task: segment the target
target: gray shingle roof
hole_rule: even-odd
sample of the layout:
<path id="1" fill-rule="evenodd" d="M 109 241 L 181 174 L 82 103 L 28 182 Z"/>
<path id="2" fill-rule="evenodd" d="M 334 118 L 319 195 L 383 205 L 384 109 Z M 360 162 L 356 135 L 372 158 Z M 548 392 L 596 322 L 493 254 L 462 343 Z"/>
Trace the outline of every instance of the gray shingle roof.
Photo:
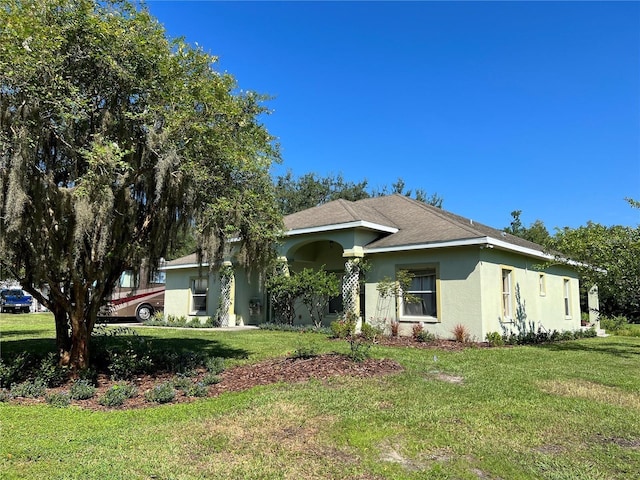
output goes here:
<path id="1" fill-rule="evenodd" d="M 542 251 L 543 247 L 499 230 L 409 198 L 402 195 L 397 194 L 389 196 L 369 198 L 354 202 L 338 200 L 286 216 L 285 223 L 287 230 L 294 230 L 342 224 L 361 220 L 399 229 L 396 233 L 385 234 L 365 247 L 368 249 L 377 248 L 388 248 L 483 238 L 490 237 L 517 246 Z"/>

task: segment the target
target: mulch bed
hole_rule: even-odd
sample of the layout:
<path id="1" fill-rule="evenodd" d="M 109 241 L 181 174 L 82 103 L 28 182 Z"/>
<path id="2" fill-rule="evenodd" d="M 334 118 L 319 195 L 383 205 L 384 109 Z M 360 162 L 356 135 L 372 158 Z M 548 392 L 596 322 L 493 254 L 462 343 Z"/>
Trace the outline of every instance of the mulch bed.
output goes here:
<path id="1" fill-rule="evenodd" d="M 209 387 L 208 397 L 215 397 L 225 392 L 234 392 L 246 390 L 255 386 L 272 384 L 281 382 L 294 383 L 304 382 L 313 379 L 323 380 L 338 376 L 347 376 L 361 378 L 385 375 L 399 372 L 403 370 L 402 366 L 394 360 L 369 358 L 362 362 L 354 362 L 345 355 L 332 353 L 308 358 L 282 358 L 270 359 L 256 364 L 237 366 L 220 373 L 221 382 Z M 138 395 L 125 401 L 121 407 L 106 407 L 98 403 L 98 399 L 115 383 L 106 376 L 99 376 L 96 396 L 87 400 L 72 400 L 70 405 L 76 405 L 82 408 L 99 411 L 128 409 L 150 407 L 158 405 L 145 400 L 144 392 L 163 382 L 170 381 L 175 375 L 165 374 L 163 375 L 145 376 L 134 379 L 133 383 L 138 387 Z M 30 405 L 46 403 L 44 398 L 16 398 L 11 400 L 12 403 Z M 186 396 L 179 391 L 173 403 L 182 403 L 193 402 L 199 398 Z M 47 393 L 67 391 L 70 385 L 49 389 Z M 206 373 L 202 371 L 197 377 L 193 377 L 194 383 Z"/>
<path id="2" fill-rule="evenodd" d="M 225 392 L 234 392 L 246 390 L 259 385 L 267 385 L 281 382 L 294 383 L 304 382 L 311 379 L 324 380 L 334 377 L 345 376 L 364 378 L 392 374 L 402 371 L 403 367 L 396 361 L 389 359 L 377 359 L 369 358 L 362 362 L 354 362 L 344 354 L 329 353 L 308 358 L 279 358 L 269 359 L 256 364 L 237 366 L 220 373 L 221 383 L 209 386 L 208 397 L 215 397 Z M 99 375 L 96 396 L 87 400 L 72 400 L 71 404 L 87 409 L 101 411 L 151 407 L 158 404 L 147 402 L 144 397 L 144 392 L 161 383 L 171 381 L 176 375 L 168 373 L 138 377 L 132 381 L 138 388 L 138 395 L 125 401 L 121 407 L 107 407 L 99 404 L 98 400 L 115 382 L 105 375 Z M 452 351 L 458 351 L 469 347 L 478 348 L 490 347 L 489 343 L 462 343 L 449 340 L 436 340 L 429 342 L 418 342 L 410 337 L 382 337 L 376 345 L 405 348 L 434 349 Z M 44 398 L 13 398 L 10 403 L 29 405 L 46 403 Z M 173 403 L 184 403 L 196 401 L 198 397 L 190 397 L 179 391 Z M 70 384 L 48 390 L 47 393 L 68 391 Z M 195 383 L 206 373 L 203 369 L 198 376 L 192 378 Z"/>

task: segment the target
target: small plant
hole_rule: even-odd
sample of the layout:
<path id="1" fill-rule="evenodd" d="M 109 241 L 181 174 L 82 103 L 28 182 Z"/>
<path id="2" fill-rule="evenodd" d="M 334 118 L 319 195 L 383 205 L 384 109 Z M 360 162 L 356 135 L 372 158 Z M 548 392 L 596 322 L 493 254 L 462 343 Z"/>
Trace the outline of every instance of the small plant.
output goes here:
<path id="1" fill-rule="evenodd" d="M 415 334 L 414 338 L 417 342 L 426 343 L 432 342 L 436 339 L 435 335 L 431 333 L 426 330 L 422 329 L 417 333 Z"/>
<path id="2" fill-rule="evenodd" d="M 12 395 L 16 397 L 35 398 L 41 397 L 45 394 L 46 390 L 46 385 L 41 379 L 37 379 L 33 381 L 28 380 L 16 385 L 12 386 L 11 391 Z"/>
<path id="3" fill-rule="evenodd" d="M 79 379 L 74 381 L 70 388 L 70 398 L 77 400 L 83 400 L 92 398 L 95 396 L 96 390 L 95 386 L 89 381 L 84 379 Z"/>
<path id="4" fill-rule="evenodd" d="M 202 382 L 197 382 L 199 383 L 192 384 L 185 392 L 186 395 L 190 397 L 205 397 L 208 393 L 208 389 L 206 385 Z"/>
<path id="5" fill-rule="evenodd" d="M 221 378 L 219 375 L 212 373 L 206 373 L 202 379 L 201 383 L 208 386 L 209 385 L 213 385 L 221 382 Z"/>
<path id="6" fill-rule="evenodd" d="M 209 357 L 205 363 L 205 367 L 209 373 L 216 375 L 222 373 L 225 369 L 225 362 L 224 358 L 220 357 Z"/>
<path id="7" fill-rule="evenodd" d="M 417 340 L 418 336 L 424 331 L 424 326 L 422 322 L 418 323 L 417 323 L 412 326 L 412 335 L 413 339 Z"/>
<path id="8" fill-rule="evenodd" d="M 18 383 L 26 379 L 25 372 L 27 371 L 30 358 L 27 353 L 22 352 L 10 360 L 5 361 L 0 358 L 0 388 L 5 388 L 15 383 Z"/>
<path id="9" fill-rule="evenodd" d="M 36 373 L 36 377 L 42 380 L 45 385 L 49 387 L 55 387 L 61 385 L 66 381 L 68 372 L 66 368 L 61 367 L 59 363 L 58 355 L 52 352 L 46 355 L 42 360 Z"/>
<path id="10" fill-rule="evenodd" d="M 398 337 L 399 333 L 399 329 L 400 323 L 397 321 L 395 320 L 391 322 L 391 336 L 394 337 Z"/>
<path id="11" fill-rule="evenodd" d="M 3 388 L 1 389 L 0 390 L 0 403 L 5 402 L 7 402 L 13 398 L 10 392 L 10 391 L 7 390 Z"/>
<path id="12" fill-rule="evenodd" d="M 357 362 L 362 362 L 367 359 L 370 355 L 371 342 L 359 336 L 351 335 L 349 339 L 350 349 L 348 356 L 352 361 Z"/>
<path id="13" fill-rule="evenodd" d="M 373 343 L 376 343 L 382 335 L 383 333 L 382 329 L 363 322 L 360 335 L 364 338 Z"/>
<path id="14" fill-rule="evenodd" d="M 628 326 L 628 321 L 626 317 L 622 316 L 617 316 L 613 317 L 600 317 L 600 327 L 610 333 L 614 333 L 614 334 Z"/>
<path id="15" fill-rule="evenodd" d="M 462 324 L 456 324 L 452 331 L 455 341 L 461 343 L 467 343 L 471 341 L 471 336 L 466 326 Z"/>
<path id="16" fill-rule="evenodd" d="M 98 403 L 104 406 L 113 407 L 122 405 L 126 399 L 134 397 L 137 393 L 137 389 L 134 384 L 124 383 L 118 383 L 109 388 L 98 401 Z"/>
<path id="17" fill-rule="evenodd" d="M 52 406 L 60 408 L 67 407 L 70 403 L 70 395 L 66 392 L 55 392 L 46 395 L 45 397 L 46 403 Z"/>
<path id="18" fill-rule="evenodd" d="M 145 392 L 144 396 L 148 402 L 165 403 L 169 403 L 175 400 L 176 395 L 176 391 L 173 386 L 172 382 L 165 382 L 155 386 L 151 389 Z"/>
<path id="19" fill-rule="evenodd" d="M 357 318 L 352 314 L 348 314 L 342 318 L 331 323 L 330 327 L 332 332 L 332 337 L 342 339 L 349 337 L 355 333 L 356 322 Z"/>
<path id="20" fill-rule="evenodd" d="M 297 347 L 289 356 L 290 358 L 295 359 L 305 359 L 312 358 L 317 356 L 317 349 L 315 345 L 309 344 L 305 344 L 299 343 Z"/>
<path id="21" fill-rule="evenodd" d="M 192 380 L 187 377 L 178 375 L 173 379 L 172 383 L 175 389 L 182 391 L 187 391 L 193 384 Z"/>
<path id="22" fill-rule="evenodd" d="M 495 347 L 504 345 L 504 340 L 502 336 L 499 332 L 488 332 L 486 335 L 486 340 L 490 345 Z"/>

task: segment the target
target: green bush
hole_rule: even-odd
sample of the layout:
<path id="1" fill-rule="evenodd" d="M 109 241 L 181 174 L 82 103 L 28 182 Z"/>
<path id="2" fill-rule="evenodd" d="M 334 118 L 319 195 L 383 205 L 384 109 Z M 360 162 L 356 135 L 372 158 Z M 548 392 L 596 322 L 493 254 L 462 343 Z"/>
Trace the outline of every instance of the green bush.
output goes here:
<path id="1" fill-rule="evenodd" d="M 155 386 L 151 389 L 145 392 L 144 396 L 148 402 L 163 403 L 169 403 L 175 400 L 176 395 L 176 391 L 173 386 L 172 382 L 165 382 Z"/>
<path id="2" fill-rule="evenodd" d="M 349 343 L 350 347 L 349 351 L 348 356 L 352 361 L 358 362 L 362 362 L 367 359 L 370 355 L 370 350 L 372 342 L 360 336 L 352 335 L 349 338 Z"/>
<path id="3" fill-rule="evenodd" d="M 205 363 L 205 367 L 207 371 L 215 375 L 222 373 L 225 369 L 225 359 L 221 357 L 209 357 Z"/>
<path id="4" fill-rule="evenodd" d="M 203 397 L 207 396 L 208 392 L 208 388 L 203 382 L 197 382 L 199 383 L 192 384 L 185 392 L 186 395 L 190 397 Z"/>
<path id="5" fill-rule="evenodd" d="M 368 323 L 363 323 L 361 329 L 361 336 L 370 341 L 374 343 L 378 341 L 383 334 L 383 330 Z"/>
<path id="6" fill-rule="evenodd" d="M 186 391 L 193 385 L 193 381 L 189 378 L 184 376 L 177 375 L 172 381 L 172 383 L 175 389 L 182 391 Z"/>
<path id="7" fill-rule="evenodd" d="M 11 387 L 11 391 L 12 395 L 16 397 L 35 398 L 41 397 L 45 394 L 46 390 L 46 385 L 43 380 L 39 379 L 32 380 L 34 381 L 28 380 L 18 384 Z"/>
<path id="8" fill-rule="evenodd" d="M 99 399 L 98 403 L 105 406 L 113 407 L 122 405 L 126 399 L 134 397 L 137 393 L 137 389 L 134 384 L 122 383 L 118 383 L 109 388 Z"/>
<path id="9" fill-rule="evenodd" d="M 317 350 L 316 346 L 309 344 L 303 344 L 299 343 L 297 347 L 289 356 L 290 358 L 295 359 L 305 359 L 312 358 L 317 356 Z"/>
<path id="10" fill-rule="evenodd" d="M 0 390 L 0 403 L 5 402 L 7 402 L 13 398 L 10 391 L 7 390 L 3 388 L 1 389 Z"/>
<path id="11" fill-rule="evenodd" d="M 46 403 L 52 406 L 60 408 L 67 407 L 70 403 L 70 395 L 66 392 L 55 392 L 46 395 L 45 397 Z"/>
<path id="12" fill-rule="evenodd" d="M 615 334 L 619 331 L 627 327 L 629 323 L 626 317 L 622 316 L 608 317 L 600 317 L 600 327 L 605 330 L 609 333 Z"/>
<path id="13" fill-rule="evenodd" d="M 203 378 L 201 382 L 205 385 L 211 385 L 215 384 L 220 383 L 221 379 L 222 378 L 218 375 L 213 373 L 206 373 Z"/>
<path id="14" fill-rule="evenodd" d="M 70 398 L 77 400 L 82 400 L 89 399 L 94 397 L 96 393 L 96 389 L 94 385 L 88 380 L 82 379 L 78 379 L 73 382 L 70 388 Z"/>
<path id="15" fill-rule="evenodd" d="M 25 380 L 28 372 L 29 365 L 31 358 L 27 353 L 23 352 L 6 361 L 0 359 L 0 388 L 5 388 L 9 387 L 13 384 L 19 383 Z"/>
<path id="16" fill-rule="evenodd" d="M 60 366 L 58 354 L 52 353 L 48 353 L 41 361 L 35 376 L 42 380 L 47 387 L 56 387 L 62 385 L 67 379 L 68 373 L 68 369 Z"/>
<path id="17" fill-rule="evenodd" d="M 339 319 L 335 321 L 331 322 L 330 326 L 333 338 L 343 339 L 355 334 L 356 319 L 348 315 L 344 318 Z"/>
<path id="18" fill-rule="evenodd" d="M 492 346 L 503 346 L 504 344 L 504 340 L 502 336 L 499 332 L 488 332 L 485 338 L 488 343 Z"/>
<path id="19" fill-rule="evenodd" d="M 436 340 L 436 336 L 433 334 L 423 329 L 416 333 L 415 334 L 413 338 L 418 342 L 428 343 Z"/>

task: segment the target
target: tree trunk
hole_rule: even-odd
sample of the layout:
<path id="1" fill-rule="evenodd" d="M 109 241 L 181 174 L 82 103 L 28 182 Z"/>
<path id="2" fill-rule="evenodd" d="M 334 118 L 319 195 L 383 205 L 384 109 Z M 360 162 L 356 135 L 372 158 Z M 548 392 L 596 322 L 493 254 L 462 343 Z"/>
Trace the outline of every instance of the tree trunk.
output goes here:
<path id="1" fill-rule="evenodd" d="M 59 356 L 61 364 L 68 365 L 72 341 L 70 335 L 67 312 L 62 308 L 52 305 L 52 312 L 54 315 L 56 330 L 56 346 Z"/>
<path id="2" fill-rule="evenodd" d="M 71 347 L 69 353 L 69 357 L 68 366 L 75 371 L 88 368 L 90 364 L 89 350 L 90 334 L 84 312 L 82 308 L 78 306 L 74 306 L 70 316 L 71 324 Z"/>

